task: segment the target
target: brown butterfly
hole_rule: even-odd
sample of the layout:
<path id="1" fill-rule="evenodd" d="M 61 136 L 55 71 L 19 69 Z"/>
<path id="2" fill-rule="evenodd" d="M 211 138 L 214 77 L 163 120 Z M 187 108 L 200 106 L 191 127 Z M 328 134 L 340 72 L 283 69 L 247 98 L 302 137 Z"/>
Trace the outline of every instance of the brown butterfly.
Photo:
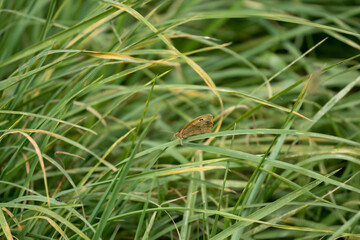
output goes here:
<path id="1" fill-rule="evenodd" d="M 213 126 L 213 116 L 210 114 L 206 114 L 201 116 L 200 116 L 191 121 L 184 127 L 178 132 L 174 134 L 174 137 L 180 139 L 180 143 L 182 144 L 182 139 L 185 138 L 192 136 L 210 132 Z"/>

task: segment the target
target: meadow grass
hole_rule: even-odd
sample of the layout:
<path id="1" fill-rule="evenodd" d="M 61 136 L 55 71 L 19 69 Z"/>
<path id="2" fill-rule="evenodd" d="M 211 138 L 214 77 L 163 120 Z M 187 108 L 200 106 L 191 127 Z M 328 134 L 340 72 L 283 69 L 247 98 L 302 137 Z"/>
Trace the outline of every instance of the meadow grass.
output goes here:
<path id="1" fill-rule="evenodd" d="M 359 14 L 360 1 L 283 1 L 279 0 L 181 1 L 141 1 L 1 0 L 0 6 L 0 239 L 185 239 L 360 239 L 360 179 L 359 175 L 360 135 Z M 183 139 L 181 144 L 172 136 L 194 118 L 209 112 L 215 117 L 212 132 Z"/>

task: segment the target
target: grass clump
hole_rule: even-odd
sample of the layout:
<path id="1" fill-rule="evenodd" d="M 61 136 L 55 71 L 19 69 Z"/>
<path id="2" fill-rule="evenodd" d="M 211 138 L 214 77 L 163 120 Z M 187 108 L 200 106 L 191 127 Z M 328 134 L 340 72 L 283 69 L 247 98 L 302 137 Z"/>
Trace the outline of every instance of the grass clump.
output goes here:
<path id="1" fill-rule="evenodd" d="M 0 1 L 0 95 L 0 237 L 6 239 L 276 239 L 360 238 L 359 217 L 360 112 L 359 105 L 359 10 L 355 1 L 271 1 L 44 1 Z M 194 118 L 207 113 L 214 115 L 213 132 L 183 139 L 183 146 L 172 136 Z"/>

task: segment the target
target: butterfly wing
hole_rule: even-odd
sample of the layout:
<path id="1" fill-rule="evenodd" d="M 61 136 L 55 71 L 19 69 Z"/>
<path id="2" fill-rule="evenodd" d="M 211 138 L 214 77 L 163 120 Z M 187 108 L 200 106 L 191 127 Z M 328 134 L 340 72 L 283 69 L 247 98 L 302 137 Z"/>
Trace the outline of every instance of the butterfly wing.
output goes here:
<path id="1" fill-rule="evenodd" d="M 181 136 L 182 138 L 186 138 L 192 136 L 201 134 L 208 133 L 210 132 L 213 126 L 212 118 L 213 120 L 213 118 L 211 114 L 207 114 L 197 118 L 192 121 L 182 129 Z"/>

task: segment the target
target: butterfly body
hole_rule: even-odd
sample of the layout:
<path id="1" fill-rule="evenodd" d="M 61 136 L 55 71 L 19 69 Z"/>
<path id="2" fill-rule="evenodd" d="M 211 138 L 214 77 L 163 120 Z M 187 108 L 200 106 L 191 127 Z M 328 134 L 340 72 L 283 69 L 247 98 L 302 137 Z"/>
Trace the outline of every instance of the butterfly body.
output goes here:
<path id="1" fill-rule="evenodd" d="M 202 134 L 210 132 L 213 126 L 213 116 L 210 114 L 206 114 L 201 116 L 200 116 L 191 121 L 178 132 L 173 135 L 181 140 L 181 139 L 196 135 Z"/>

